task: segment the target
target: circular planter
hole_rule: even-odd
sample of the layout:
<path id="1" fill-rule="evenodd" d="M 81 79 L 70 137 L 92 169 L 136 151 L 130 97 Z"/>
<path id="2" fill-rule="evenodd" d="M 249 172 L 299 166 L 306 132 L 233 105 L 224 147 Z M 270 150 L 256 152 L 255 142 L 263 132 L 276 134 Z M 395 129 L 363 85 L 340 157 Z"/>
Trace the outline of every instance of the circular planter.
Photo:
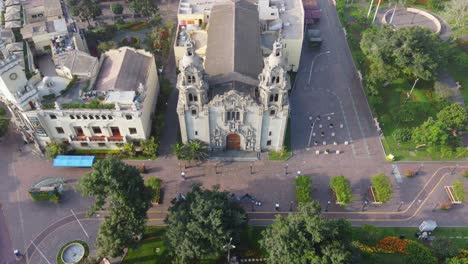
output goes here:
<path id="1" fill-rule="evenodd" d="M 74 241 L 72 241 L 64 245 L 60 250 L 57 256 L 57 262 L 60 264 L 77 264 L 82 263 L 83 260 L 88 256 L 89 250 L 87 245 L 85 242 L 78 240 Z"/>

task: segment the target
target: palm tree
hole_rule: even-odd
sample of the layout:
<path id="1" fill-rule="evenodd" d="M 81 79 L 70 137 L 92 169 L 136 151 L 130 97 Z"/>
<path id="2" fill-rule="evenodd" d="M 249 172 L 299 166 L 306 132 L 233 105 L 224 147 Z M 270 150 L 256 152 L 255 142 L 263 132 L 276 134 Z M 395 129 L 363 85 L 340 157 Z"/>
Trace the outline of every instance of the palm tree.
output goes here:
<path id="1" fill-rule="evenodd" d="M 198 161 L 206 159 L 208 156 L 208 148 L 206 144 L 198 140 L 194 140 L 192 141 L 188 141 L 186 145 L 187 151 L 188 156 L 189 160 L 198 160 Z"/>

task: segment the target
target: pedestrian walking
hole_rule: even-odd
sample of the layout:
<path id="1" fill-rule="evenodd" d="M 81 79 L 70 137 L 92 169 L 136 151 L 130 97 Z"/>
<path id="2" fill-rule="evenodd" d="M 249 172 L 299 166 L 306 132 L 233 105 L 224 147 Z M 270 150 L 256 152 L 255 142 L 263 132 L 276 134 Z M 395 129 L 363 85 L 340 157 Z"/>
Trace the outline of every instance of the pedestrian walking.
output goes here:
<path id="1" fill-rule="evenodd" d="M 279 203 L 276 203 L 275 206 L 275 210 L 278 211 L 279 211 Z"/>
<path id="2" fill-rule="evenodd" d="M 185 172 L 181 172 L 181 177 L 185 182 L 186 178 L 186 173 Z"/>

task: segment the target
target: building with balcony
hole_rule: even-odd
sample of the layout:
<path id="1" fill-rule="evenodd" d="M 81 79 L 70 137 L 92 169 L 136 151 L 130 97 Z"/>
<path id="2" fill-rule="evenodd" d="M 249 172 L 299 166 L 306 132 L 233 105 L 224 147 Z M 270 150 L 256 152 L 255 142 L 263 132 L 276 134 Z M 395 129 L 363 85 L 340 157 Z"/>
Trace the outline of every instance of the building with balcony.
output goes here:
<path id="1" fill-rule="evenodd" d="M 288 70 L 297 71 L 300 62 L 300 58 L 304 34 L 304 12 L 302 0 L 246 0 L 256 6 L 258 23 L 256 24 L 260 31 L 260 36 L 261 54 L 266 57 L 272 52 L 273 44 L 278 38 L 282 39 L 284 54 L 289 64 L 287 66 Z M 178 18 L 177 39 L 174 44 L 174 51 L 176 62 L 179 62 L 185 54 L 185 44 L 192 41 L 195 52 L 204 59 L 206 57 L 207 43 L 209 36 L 209 28 L 212 26 L 218 26 L 211 20 L 213 10 L 215 5 L 234 1 L 236 0 L 180 0 L 178 12 Z"/>
<path id="2" fill-rule="evenodd" d="M 43 99 L 42 90 L 53 90 L 57 87 L 65 87 L 59 83 L 63 78 L 55 78 L 47 77 L 41 80 L 30 90 L 36 94 L 28 103 L 28 107 L 17 112 L 24 123 L 23 130 L 41 147 L 52 141 L 65 143 L 71 148 L 109 149 L 118 148 L 120 143 L 135 142 L 148 139 L 151 132 L 151 123 L 159 92 L 159 83 L 156 68 L 155 60 L 152 54 L 143 50 L 137 50 L 127 47 L 123 47 L 118 49 L 109 51 L 103 54 L 96 66 L 99 70 L 95 78 L 90 80 L 91 84 L 85 90 L 81 84 L 74 85 L 64 92 L 59 91 L 60 96 L 50 99 Z M 30 91 L 26 90 L 21 95 L 25 98 Z M 2 76 L 8 77 L 11 73 L 6 71 Z"/>
<path id="3" fill-rule="evenodd" d="M 186 42 L 183 55 L 178 65 L 180 72 L 176 83 L 179 94 L 177 112 L 179 119 L 182 141 L 199 140 L 208 144 L 210 149 L 214 151 L 235 150 L 257 152 L 264 150 L 280 150 L 283 146 L 289 111 L 289 99 L 290 81 L 287 71 L 288 65 L 285 53 L 285 44 L 280 37 L 273 43 L 272 51 L 268 57 L 263 57 L 260 37 L 261 31 L 257 6 L 245 0 L 217 3 L 210 10 L 210 24 L 207 33 L 207 45 L 204 58 L 197 54 L 197 46 L 192 42 Z"/>

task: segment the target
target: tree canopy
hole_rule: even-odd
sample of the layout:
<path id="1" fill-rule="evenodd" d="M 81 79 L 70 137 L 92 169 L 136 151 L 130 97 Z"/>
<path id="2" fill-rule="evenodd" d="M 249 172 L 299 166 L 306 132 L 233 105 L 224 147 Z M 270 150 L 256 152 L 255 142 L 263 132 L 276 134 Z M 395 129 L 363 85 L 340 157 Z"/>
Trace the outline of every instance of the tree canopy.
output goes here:
<path id="1" fill-rule="evenodd" d="M 145 17 L 151 17 L 155 15 L 158 10 L 158 7 L 150 0 L 132 0 L 130 3 L 131 8 L 136 12 L 139 13 Z"/>
<path id="2" fill-rule="evenodd" d="M 150 190 L 145 186 L 144 181 L 140 174 L 136 168 L 125 164 L 115 157 L 111 157 L 98 161 L 94 164 L 92 172 L 85 175 L 79 182 L 79 189 L 82 194 L 94 197 L 95 201 L 88 213 L 92 214 L 101 209 L 106 207 L 109 212 L 100 228 L 97 243 L 101 255 L 109 255 L 114 257 L 122 254 L 124 249 L 128 244 L 133 236 L 141 234 L 144 230 L 146 221 L 146 213 L 150 206 L 151 196 Z"/>
<path id="3" fill-rule="evenodd" d="M 407 27 L 399 29 L 395 32 L 390 26 L 385 26 L 381 28 L 373 27 L 364 32 L 360 45 L 363 52 L 371 62 L 370 69 L 370 78 L 372 82 L 377 83 L 387 81 L 393 79 L 398 76 L 404 76 L 415 79 L 420 78 L 426 80 L 432 80 L 434 77 L 439 67 L 440 58 L 439 53 L 439 46 L 440 42 L 439 38 L 428 29 L 420 27 Z"/>
<path id="4" fill-rule="evenodd" d="M 119 15 L 123 13 L 123 9 L 124 9 L 122 5 L 119 3 L 115 3 L 111 4 L 111 9 L 114 14 Z"/>
<path id="5" fill-rule="evenodd" d="M 314 201 L 299 206 L 298 212 L 287 216 L 277 216 L 272 225 L 266 228 L 262 233 L 262 239 L 259 245 L 268 253 L 268 263 L 275 264 L 305 264 L 309 263 L 320 264 L 331 264 L 350 263 L 351 259 L 351 228 L 350 223 L 343 219 L 335 220 L 329 220 L 320 216 L 320 205 Z"/>
<path id="6" fill-rule="evenodd" d="M 52 141 L 47 144 L 45 148 L 46 148 L 45 153 L 46 157 L 50 159 L 54 159 L 57 155 L 61 155 L 65 154 L 66 150 L 65 146 L 63 144 L 56 142 Z"/>
<path id="7" fill-rule="evenodd" d="M 467 33 L 466 32 L 468 25 L 468 0 L 449 0 L 445 5 L 443 16 L 446 20 L 452 27 L 452 32 L 455 37 L 460 37 Z"/>
<path id="8" fill-rule="evenodd" d="M 8 130 L 9 123 L 9 119 L 6 114 L 6 110 L 4 108 L 0 107 L 0 137 L 4 135 L 5 135 Z"/>
<path id="9" fill-rule="evenodd" d="M 177 158 L 181 160 L 186 160 L 190 161 L 195 160 L 203 160 L 207 158 L 208 156 L 208 148 L 206 144 L 205 143 L 198 140 L 191 140 L 184 144 L 178 143 L 172 146 L 173 151 Z"/>
<path id="10" fill-rule="evenodd" d="M 443 121 L 447 127 L 453 130 L 459 130 L 463 129 L 466 125 L 468 120 L 468 116 L 465 108 L 464 108 L 459 104 L 455 103 L 448 106 L 443 109 L 437 114 L 437 118 L 441 121 Z"/>
<path id="11" fill-rule="evenodd" d="M 82 19 L 86 20 L 89 24 L 90 23 L 90 19 L 93 19 L 98 16 L 102 14 L 102 10 L 101 9 L 98 1 L 94 0 L 71 0 L 73 1 L 68 1 L 68 2 L 71 7 L 71 11 L 73 16 L 78 16 Z"/>
<path id="12" fill-rule="evenodd" d="M 202 189 L 200 185 L 193 185 L 191 191 L 187 193 L 185 199 L 174 200 L 169 212 L 167 220 L 168 227 L 167 232 L 168 243 L 176 259 L 181 263 L 193 263 L 194 260 L 212 256 L 218 256 L 224 251 L 223 248 L 232 236 L 234 245 L 239 242 L 239 233 L 246 223 L 246 216 L 245 212 L 236 201 L 231 198 L 228 192 L 223 192 L 219 191 L 219 186 L 215 186 L 210 190 Z"/>

